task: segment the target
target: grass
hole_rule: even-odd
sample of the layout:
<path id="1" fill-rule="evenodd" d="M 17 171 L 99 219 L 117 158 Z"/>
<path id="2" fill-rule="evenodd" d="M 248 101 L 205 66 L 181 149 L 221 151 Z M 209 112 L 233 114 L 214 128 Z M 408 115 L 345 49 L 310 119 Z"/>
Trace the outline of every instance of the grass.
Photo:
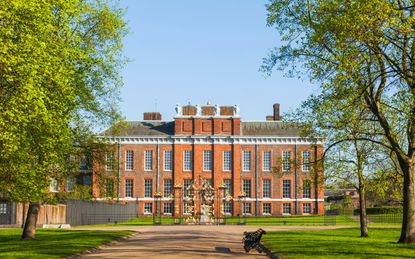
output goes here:
<path id="1" fill-rule="evenodd" d="M 262 237 L 265 245 L 278 255 L 284 258 L 378 258 L 415 258 L 415 245 L 396 244 L 400 234 L 400 229 L 392 228 L 369 228 L 369 238 L 361 238 L 359 228 L 346 228 L 348 229 L 325 230 L 289 231 L 271 231 Z"/>
<path id="2" fill-rule="evenodd" d="M 41 229 L 36 229 L 36 239 L 21 241 L 20 238 L 22 231 L 21 229 L 0 229 L 0 258 L 60 258 L 81 252 L 109 242 L 117 238 L 133 233 L 130 231 L 91 231 L 69 230 Z"/>

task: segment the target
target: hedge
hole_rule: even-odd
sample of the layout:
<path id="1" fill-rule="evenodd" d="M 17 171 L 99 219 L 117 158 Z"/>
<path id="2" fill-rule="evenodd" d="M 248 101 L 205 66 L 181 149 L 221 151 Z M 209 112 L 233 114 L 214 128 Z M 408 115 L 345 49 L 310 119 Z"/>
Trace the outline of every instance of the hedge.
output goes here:
<path id="1" fill-rule="evenodd" d="M 385 206 L 383 207 L 375 207 L 367 208 L 366 210 L 367 214 L 402 214 L 403 212 L 403 207 L 389 206 Z M 355 215 L 358 214 L 359 214 L 360 209 L 355 209 L 354 211 Z"/>

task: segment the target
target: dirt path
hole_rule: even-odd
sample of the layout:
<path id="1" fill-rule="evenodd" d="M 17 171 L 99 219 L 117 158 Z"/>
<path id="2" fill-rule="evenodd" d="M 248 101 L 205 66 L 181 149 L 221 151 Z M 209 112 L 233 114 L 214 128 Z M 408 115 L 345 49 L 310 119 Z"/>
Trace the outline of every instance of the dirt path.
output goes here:
<path id="1" fill-rule="evenodd" d="M 92 253 L 82 255 L 78 258 L 267 258 L 265 254 L 260 254 L 256 251 L 252 251 L 248 254 L 244 252 L 241 242 L 243 231 L 255 231 L 259 227 L 251 226 L 151 226 L 147 227 L 122 227 L 100 228 L 81 228 L 84 229 L 105 230 L 116 229 L 126 229 L 138 232 L 128 239 L 124 240 L 113 245 L 106 246 Z M 264 227 L 265 230 L 283 230 L 306 229 L 331 229 L 336 227 L 276 227 Z"/>

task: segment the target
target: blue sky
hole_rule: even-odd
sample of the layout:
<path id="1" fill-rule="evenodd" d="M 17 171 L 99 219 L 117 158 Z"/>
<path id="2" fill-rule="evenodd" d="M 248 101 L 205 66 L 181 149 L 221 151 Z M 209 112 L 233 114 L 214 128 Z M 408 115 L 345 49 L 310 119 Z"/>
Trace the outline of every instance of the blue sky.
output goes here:
<path id="1" fill-rule="evenodd" d="M 272 47 L 280 45 L 278 32 L 266 26 L 266 0 L 149 0 L 121 0 L 121 5 L 127 8 L 125 19 L 128 20 L 130 33 L 124 40 L 125 47 L 124 54 L 131 60 L 123 70 L 124 86 L 121 92 L 122 101 L 120 105 L 122 114 L 128 120 L 142 120 L 142 113 L 152 111 L 162 112 L 163 120 L 171 120 L 174 115 L 174 108 L 177 103 L 184 105 L 189 101 L 193 104 L 205 104 L 209 100 L 212 104 L 229 105 L 240 104 L 242 120 L 264 120 L 266 115 L 272 114 L 272 105 L 276 102 L 280 103 L 282 112 L 294 109 L 311 93 L 312 87 L 307 80 L 284 78 L 281 72 L 274 72 L 270 78 L 258 71 L 262 61 Z"/>

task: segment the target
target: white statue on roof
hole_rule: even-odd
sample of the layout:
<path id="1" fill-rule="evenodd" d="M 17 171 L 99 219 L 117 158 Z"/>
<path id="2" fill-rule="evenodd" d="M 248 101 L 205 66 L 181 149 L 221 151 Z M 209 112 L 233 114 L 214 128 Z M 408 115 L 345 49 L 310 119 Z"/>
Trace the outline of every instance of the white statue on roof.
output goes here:
<path id="1" fill-rule="evenodd" d="M 179 105 L 181 104 L 177 104 L 175 108 L 176 114 L 176 116 L 181 116 L 182 114 L 182 106 Z"/>
<path id="2" fill-rule="evenodd" d="M 196 116 L 201 116 L 202 115 L 202 111 L 201 106 L 200 107 L 197 103 L 196 105 Z"/>
<path id="3" fill-rule="evenodd" d="M 234 116 L 239 117 L 240 108 L 239 105 L 235 104 L 233 107 L 233 114 Z"/>
<path id="4" fill-rule="evenodd" d="M 213 116 L 220 116 L 220 108 L 219 104 L 216 104 L 214 107 L 215 111 L 215 115 Z"/>

